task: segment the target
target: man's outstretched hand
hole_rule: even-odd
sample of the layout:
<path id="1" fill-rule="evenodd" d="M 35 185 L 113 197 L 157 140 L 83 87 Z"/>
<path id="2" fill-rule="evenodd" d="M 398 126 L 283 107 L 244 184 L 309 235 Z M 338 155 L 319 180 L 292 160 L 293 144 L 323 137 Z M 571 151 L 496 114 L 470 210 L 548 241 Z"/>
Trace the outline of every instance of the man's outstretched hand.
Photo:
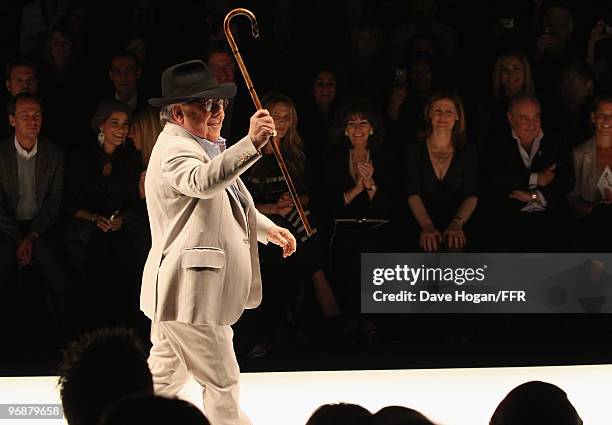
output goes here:
<path id="1" fill-rule="evenodd" d="M 274 225 L 268 230 L 267 237 L 269 241 L 279 246 L 283 249 L 283 258 L 287 257 L 294 253 L 296 249 L 296 241 L 294 236 L 285 228 Z"/>

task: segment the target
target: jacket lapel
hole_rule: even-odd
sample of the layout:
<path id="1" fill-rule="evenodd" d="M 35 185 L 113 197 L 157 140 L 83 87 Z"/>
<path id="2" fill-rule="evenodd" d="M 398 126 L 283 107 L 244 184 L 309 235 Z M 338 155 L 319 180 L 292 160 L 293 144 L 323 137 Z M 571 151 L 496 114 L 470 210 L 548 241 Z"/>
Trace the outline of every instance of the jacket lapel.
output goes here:
<path id="1" fill-rule="evenodd" d="M 594 136 L 590 140 L 586 150 L 584 153 L 583 166 L 583 170 L 588 170 L 588 175 L 584 180 L 583 186 L 587 186 L 584 190 L 587 194 L 590 190 L 590 188 L 597 187 L 597 183 L 600 177 L 597 172 L 596 145 Z"/>
<path id="2" fill-rule="evenodd" d="M 19 186 L 17 164 L 17 153 L 14 144 L 14 138 L 12 137 L 7 139 L 2 160 L 6 168 L 6 180 L 7 184 L 6 188 L 7 195 L 10 201 L 12 210 L 16 210 L 17 204 L 19 197 Z"/>
<path id="3" fill-rule="evenodd" d="M 46 148 L 45 140 L 38 140 L 38 150 L 36 155 L 35 174 L 35 186 L 37 201 L 39 205 L 42 205 L 44 194 L 47 190 L 47 177 L 49 161 L 48 160 L 48 152 Z"/>
<path id="4" fill-rule="evenodd" d="M 233 212 L 236 219 L 243 227 L 246 233 L 248 234 L 248 225 L 249 203 L 248 199 L 245 195 L 244 192 L 246 189 L 240 178 L 237 178 L 235 186 L 237 190 L 235 195 L 229 186 L 226 190 L 229 197 Z M 239 197 L 236 200 L 236 194 Z"/>

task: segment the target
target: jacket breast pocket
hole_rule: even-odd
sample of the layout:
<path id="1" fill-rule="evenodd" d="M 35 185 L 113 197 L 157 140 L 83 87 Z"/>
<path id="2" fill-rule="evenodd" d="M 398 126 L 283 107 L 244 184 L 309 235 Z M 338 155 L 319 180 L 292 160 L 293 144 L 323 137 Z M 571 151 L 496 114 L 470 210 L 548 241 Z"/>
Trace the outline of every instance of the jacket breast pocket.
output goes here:
<path id="1" fill-rule="evenodd" d="M 195 247 L 193 248 L 188 248 L 184 250 L 181 256 L 181 264 L 183 268 L 208 268 L 219 269 L 224 267 L 225 263 L 225 253 L 223 249 L 212 247 Z"/>

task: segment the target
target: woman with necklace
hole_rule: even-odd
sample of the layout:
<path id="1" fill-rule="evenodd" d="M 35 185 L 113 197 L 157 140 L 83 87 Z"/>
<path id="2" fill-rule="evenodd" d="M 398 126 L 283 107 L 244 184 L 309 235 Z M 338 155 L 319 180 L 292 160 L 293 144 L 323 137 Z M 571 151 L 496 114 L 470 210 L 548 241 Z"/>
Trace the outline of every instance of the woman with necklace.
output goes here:
<path id="1" fill-rule="evenodd" d="M 429 135 L 424 143 L 413 144 L 408 147 L 404 172 L 409 207 L 419 227 L 419 246 L 424 251 L 433 252 L 445 249 L 455 251 L 465 250 L 468 239 L 464 226 L 470 219 L 478 203 L 479 185 L 478 153 L 472 144 L 467 143 L 465 131 L 465 119 L 464 110 L 460 99 L 454 92 L 437 92 L 429 100 L 425 108 L 424 113 L 430 128 Z"/>
<path id="2" fill-rule="evenodd" d="M 612 96 L 601 96 L 594 101 L 591 117 L 594 127 L 594 136 L 574 148 L 572 156 L 576 180 L 574 188 L 568 197 L 570 206 L 580 219 L 578 223 L 580 247 L 585 252 L 610 252 L 612 245 L 609 237 L 612 227 Z"/>

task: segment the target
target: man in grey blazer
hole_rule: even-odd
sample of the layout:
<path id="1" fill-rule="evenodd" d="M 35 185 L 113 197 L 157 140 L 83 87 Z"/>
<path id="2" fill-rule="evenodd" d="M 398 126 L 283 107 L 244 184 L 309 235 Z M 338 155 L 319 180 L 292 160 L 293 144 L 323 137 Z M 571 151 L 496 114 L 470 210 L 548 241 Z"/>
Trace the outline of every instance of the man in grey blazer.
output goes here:
<path id="1" fill-rule="evenodd" d="M 10 124 L 15 130 L 15 135 L 0 141 L 0 299 L 11 268 L 16 264 L 27 266 L 34 263 L 39 267 L 47 285 L 56 299 L 62 296 L 66 285 L 66 277 L 58 247 L 61 239 L 58 234 L 57 222 L 61 215 L 64 169 L 64 154 L 60 147 L 48 140 L 39 137 L 42 121 L 42 113 L 41 102 L 36 95 L 26 92 L 21 92 L 13 97 L 9 103 L 7 111 Z"/>
<path id="2" fill-rule="evenodd" d="M 251 117 L 248 135 L 226 150 L 220 134 L 227 100 L 236 94 L 236 84 L 219 84 L 203 61 L 194 60 L 170 67 L 162 73 L 162 98 L 149 99 L 150 105 L 161 108 L 160 116 L 165 126 L 154 147 L 146 174 L 145 191 L 152 237 L 152 245 L 144 270 L 141 294 L 141 309 L 152 321 L 151 339 L 153 344 L 149 359 L 156 393 L 165 396 L 175 396 L 191 376 L 202 386 L 205 412 L 214 425 L 251 423 L 238 406 L 239 370 L 232 344 L 233 333 L 230 326 L 238 320 L 244 308 L 255 308 L 260 302 L 262 293 L 257 244 L 271 242 L 282 247 L 284 257 L 295 252 L 296 240 L 287 229 L 281 228 L 257 211 L 250 195 L 239 176 L 261 157 L 260 151 L 274 131 L 274 123 L 267 110 L 258 111 Z"/>

